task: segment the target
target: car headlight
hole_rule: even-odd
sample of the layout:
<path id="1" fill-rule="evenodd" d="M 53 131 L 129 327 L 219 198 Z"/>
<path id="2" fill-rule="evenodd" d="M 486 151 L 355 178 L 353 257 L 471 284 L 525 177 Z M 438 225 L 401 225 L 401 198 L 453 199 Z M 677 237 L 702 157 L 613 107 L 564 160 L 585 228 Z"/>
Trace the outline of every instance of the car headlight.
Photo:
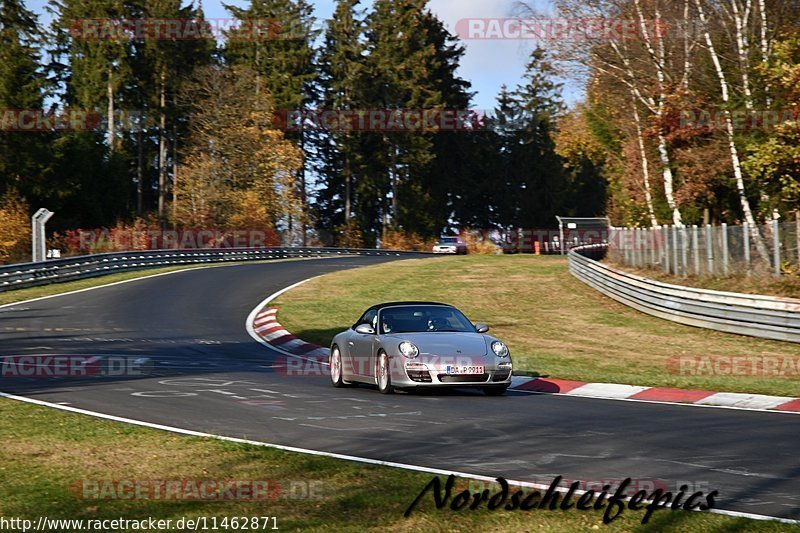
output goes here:
<path id="1" fill-rule="evenodd" d="M 409 358 L 414 358 L 419 355 L 419 351 L 417 347 L 413 343 L 406 341 L 399 344 L 399 349 L 402 355 Z"/>
<path id="2" fill-rule="evenodd" d="M 491 346 L 494 353 L 499 357 L 504 357 L 508 356 L 509 352 L 508 348 L 503 342 L 499 341 L 494 341 Z"/>

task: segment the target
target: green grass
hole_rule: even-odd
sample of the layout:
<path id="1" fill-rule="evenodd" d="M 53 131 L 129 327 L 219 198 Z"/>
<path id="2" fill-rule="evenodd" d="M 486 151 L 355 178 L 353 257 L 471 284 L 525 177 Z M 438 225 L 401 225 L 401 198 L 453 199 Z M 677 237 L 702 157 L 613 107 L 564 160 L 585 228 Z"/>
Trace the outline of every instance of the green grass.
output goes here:
<path id="1" fill-rule="evenodd" d="M 155 430 L 105 421 L 0 398 L 0 500 L 0 516 L 35 520 L 40 516 L 70 519 L 156 518 L 177 520 L 184 517 L 276 516 L 281 531 L 591 531 L 696 531 L 745 532 L 800 531 L 800 527 L 700 513 L 657 511 L 646 527 L 640 524 L 643 513 L 626 510 L 620 518 L 606 527 L 599 512 L 562 511 L 501 512 L 436 510 L 432 498 L 426 497 L 408 519 L 402 513 L 431 479 L 430 475 L 321 457 L 290 453 L 268 448 L 200 438 L 178 436 Z M 81 486 L 84 480 L 239 480 L 264 480 L 284 486 L 313 482 L 318 499 L 296 499 L 280 497 L 271 501 L 217 502 L 170 501 L 149 499 L 82 499 L 73 486 Z M 468 488 L 468 482 L 460 479 L 457 488 Z"/>
<path id="2" fill-rule="evenodd" d="M 715 277 L 706 275 L 698 277 L 683 277 L 665 273 L 661 270 L 635 268 L 615 262 L 608 261 L 609 266 L 641 276 L 667 283 L 728 292 L 777 296 L 792 298 L 800 298 L 800 271 L 786 272 L 780 277 L 774 277 L 772 271 L 761 269 L 748 276 L 741 272 L 737 272 L 728 277 Z"/>
<path id="3" fill-rule="evenodd" d="M 684 326 L 639 313 L 604 296 L 577 280 L 568 273 L 566 260 L 560 257 L 520 255 L 512 256 L 474 256 L 403 261 L 328 274 L 285 293 L 274 304 L 280 308 L 278 319 L 292 333 L 308 341 L 327 346 L 335 334 L 351 325 L 368 306 L 382 301 L 419 299 L 442 301 L 456 305 L 474 321 L 489 323 L 494 334 L 508 343 L 515 362 L 515 368 L 561 379 L 792 396 L 800 396 L 800 376 L 761 377 L 681 375 L 670 369 L 669 360 L 676 357 L 735 356 L 783 356 L 800 357 L 800 345 L 734 335 Z"/>

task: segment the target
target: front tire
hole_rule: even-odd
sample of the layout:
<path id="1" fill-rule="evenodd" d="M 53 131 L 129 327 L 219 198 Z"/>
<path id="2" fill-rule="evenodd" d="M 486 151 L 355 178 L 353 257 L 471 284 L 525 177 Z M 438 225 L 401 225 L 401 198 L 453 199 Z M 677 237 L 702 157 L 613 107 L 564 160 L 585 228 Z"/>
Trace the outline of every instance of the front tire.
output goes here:
<path id="1" fill-rule="evenodd" d="M 331 379 L 333 386 L 339 388 L 345 387 L 349 385 L 349 383 L 343 380 L 342 362 L 340 350 L 339 350 L 338 346 L 334 346 L 331 351 L 329 363 L 330 363 Z"/>
<path id="2" fill-rule="evenodd" d="M 379 352 L 376 368 L 376 380 L 380 394 L 391 394 L 394 392 L 394 388 L 391 384 L 390 365 L 390 360 L 388 356 L 385 352 Z"/>
<path id="3" fill-rule="evenodd" d="M 500 386 L 484 387 L 482 392 L 488 396 L 501 396 L 505 394 L 509 386 L 510 385 L 504 385 Z"/>

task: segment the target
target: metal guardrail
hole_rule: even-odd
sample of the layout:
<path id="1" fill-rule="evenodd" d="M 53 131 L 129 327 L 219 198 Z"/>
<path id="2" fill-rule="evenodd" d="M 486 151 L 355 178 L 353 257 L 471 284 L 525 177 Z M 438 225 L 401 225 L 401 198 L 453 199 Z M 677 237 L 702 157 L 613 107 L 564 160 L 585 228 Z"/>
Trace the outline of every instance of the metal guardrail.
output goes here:
<path id="1" fill-rule="evenodd" d="M 230 262 L 273 260 L 277 259 L 327 257 L 343 255 L 388 256 L 418 256 L 429 255 L 424 252 L 417 252 L 348 248 L 283 247 L 272 248 L 173 250 L 156 250 L 107 253 L 30 263 L 15 264 L 0 266 L 0 292 L 17 289 L 94 277 L 109 274 L 164 266 Z"/>
<path id="2" fill-rule="evenodd" d="M 757 337 L 800 343 L 800 299 L 733 293 L 673 285 L 630 274 L 610 267 L 597 261 L 604 255 L 606 245 L 590 245 L 571 250 L 568 258 L 570 272 L 579 279 L 612 299 L 645 313 L 667 320 L 692 326 Z"/>

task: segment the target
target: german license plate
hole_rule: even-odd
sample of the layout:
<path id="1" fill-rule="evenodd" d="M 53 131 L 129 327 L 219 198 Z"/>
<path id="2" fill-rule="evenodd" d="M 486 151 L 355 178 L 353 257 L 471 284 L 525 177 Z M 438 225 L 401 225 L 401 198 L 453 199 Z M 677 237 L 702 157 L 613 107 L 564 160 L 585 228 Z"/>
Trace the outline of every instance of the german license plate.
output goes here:
<path id="1" fill-rule="evenodd" d="M 450 365 L 446 366 L 446 373 L 449 375 L 480 375 L 485 373 L 485 366 L 472 366 Z"/>

